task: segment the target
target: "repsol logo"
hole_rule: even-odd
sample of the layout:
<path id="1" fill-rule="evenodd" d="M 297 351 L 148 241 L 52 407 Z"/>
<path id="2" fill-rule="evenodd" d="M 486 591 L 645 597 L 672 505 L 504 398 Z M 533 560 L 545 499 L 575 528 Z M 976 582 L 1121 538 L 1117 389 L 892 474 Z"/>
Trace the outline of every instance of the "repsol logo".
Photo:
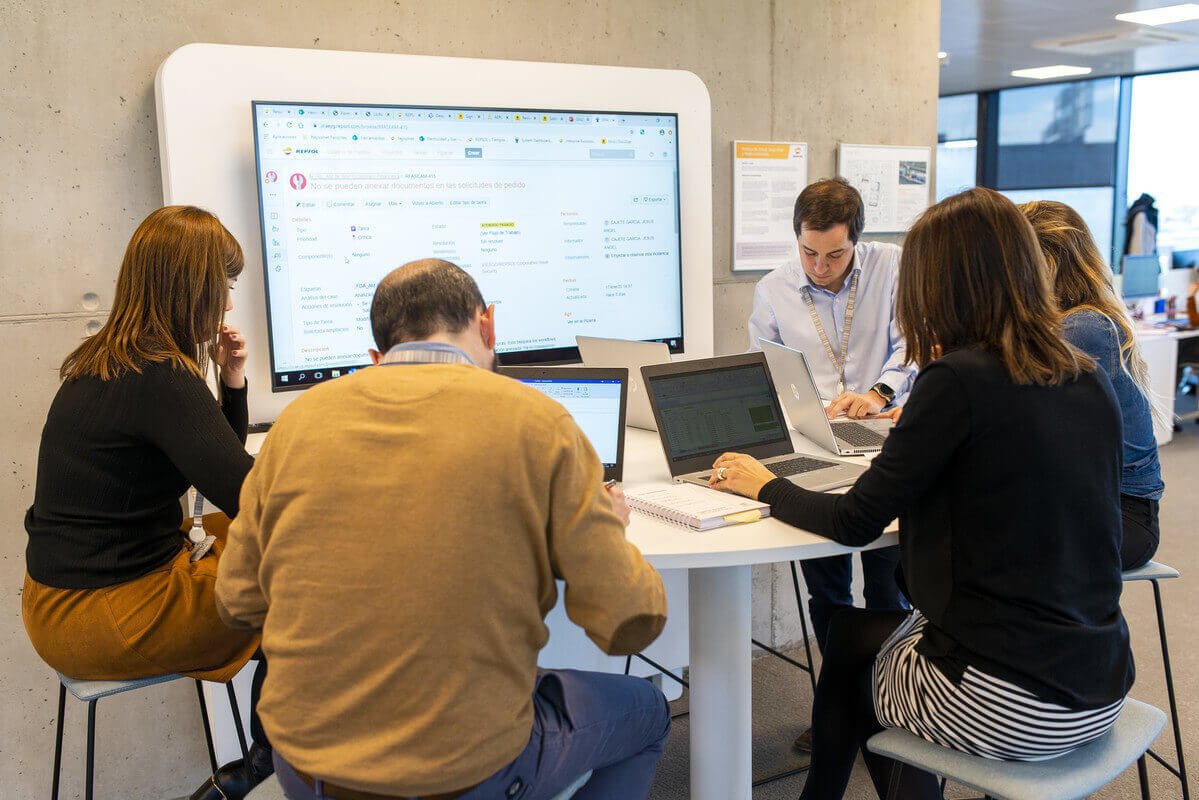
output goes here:
<path id="1" fill-rule="evenodd" d="M 297 154 L 318 154 L 318 150 L 314 148 L 299 148 L 294 151 Z"/>

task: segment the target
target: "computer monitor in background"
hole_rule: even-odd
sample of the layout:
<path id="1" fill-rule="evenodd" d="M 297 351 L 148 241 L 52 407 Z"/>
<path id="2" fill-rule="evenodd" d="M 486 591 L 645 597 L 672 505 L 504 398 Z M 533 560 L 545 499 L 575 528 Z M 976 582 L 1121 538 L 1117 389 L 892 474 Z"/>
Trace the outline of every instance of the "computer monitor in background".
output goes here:
<path id="1" fill-rule="evenodd" d="M 666 343 L 674 353 L 683 350 L 683 298 L 680 224 L 678 115 L 664 112 L 603 112 L 539 108 L 479 108 L 254 101 L 253 118 L 273 391 L 300 389 L 362 367 L 372 342 L 368 311 L 377 281 L 394 268 L 414 259 L 441 258 L 459 265 L 476 279 L 485 301 L 497 305 L 498 354 L 505 365 L 577 360 L 576 334 Z"/>
<path id="2" fill-rule="evenodd" d="M 1129 255 L 1123 257 L 1122 280 L 1122 294 L 1125 299 L 1152 297 L 1159 294 L 1161 270 L 1160 264 L 1157 254 L 1151 255 Z"/>
<path id="3" fill-rule="evenodd" d="M 1193 249 L 1189 250 L 1177 250 L 1172 253 L 1172 269 L 1199 269 L 1199 249 Z"/>

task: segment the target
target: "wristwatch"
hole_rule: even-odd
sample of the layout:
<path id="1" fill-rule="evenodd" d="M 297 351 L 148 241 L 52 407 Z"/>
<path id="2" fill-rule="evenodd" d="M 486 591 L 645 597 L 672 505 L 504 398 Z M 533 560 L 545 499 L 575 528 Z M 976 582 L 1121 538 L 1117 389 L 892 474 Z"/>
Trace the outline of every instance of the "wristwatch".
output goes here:
<path id="1" fill-rule="evenodd" d="M 884 405 L 888 405 L 894 401 L 896 395 L 895 390 L 886 384 L 881 382 L 874 384 L 871 390 L 877 393 L 884 401 Z"/>

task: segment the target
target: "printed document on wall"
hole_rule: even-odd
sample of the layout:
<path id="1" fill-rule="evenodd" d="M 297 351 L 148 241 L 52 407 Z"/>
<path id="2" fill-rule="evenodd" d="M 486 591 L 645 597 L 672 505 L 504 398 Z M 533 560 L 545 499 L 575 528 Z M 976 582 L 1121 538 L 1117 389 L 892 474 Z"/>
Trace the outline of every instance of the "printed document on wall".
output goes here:
<path id="1" fill-rule="evenodd" d="M 807 184 L 808 168 L 808 148 L 806 143 L 733 141 L 733 270 L 770 270 L 797 256 L 796 239 L 792 225 L 793 209 L 797 196 Z"/>
<path id="2" fill-rule="evenodd" d="M 930 200 L 929 171 L 932 151 L 929 147 L 840 144 L 838 154 L 838 173 L 860 191 L 865 207 L 865 232 L 904 232 L 929 205 Z"/>

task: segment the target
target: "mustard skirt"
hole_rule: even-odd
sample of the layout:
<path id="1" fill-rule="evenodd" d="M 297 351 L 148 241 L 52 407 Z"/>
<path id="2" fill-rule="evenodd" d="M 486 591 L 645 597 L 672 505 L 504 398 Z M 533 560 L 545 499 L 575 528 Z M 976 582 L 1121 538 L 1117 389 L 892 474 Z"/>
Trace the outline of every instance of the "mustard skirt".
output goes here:
<path id="1" fill-rule="evenodd" d="M 228 682 L 251 658 L 261 642 L 258 634 L 229 629 L 217 614 L 214 592 L 218 562 L 225 547 L 230 519 L 219 513 L 204 517 L 205 530 L 217 537 L 210 553 L 197 562 L 191 562 L 189 551 L 183 548 L 174 559 L 153 572 L 132 581 L 99 589 L 66 589 L 44 586 L 26 575 L 22 598 L 22 614 L 26 631 L 38 655 L 56 671 L 79 680 L 126 680 L 173 674 L 217 682 Z"/>

